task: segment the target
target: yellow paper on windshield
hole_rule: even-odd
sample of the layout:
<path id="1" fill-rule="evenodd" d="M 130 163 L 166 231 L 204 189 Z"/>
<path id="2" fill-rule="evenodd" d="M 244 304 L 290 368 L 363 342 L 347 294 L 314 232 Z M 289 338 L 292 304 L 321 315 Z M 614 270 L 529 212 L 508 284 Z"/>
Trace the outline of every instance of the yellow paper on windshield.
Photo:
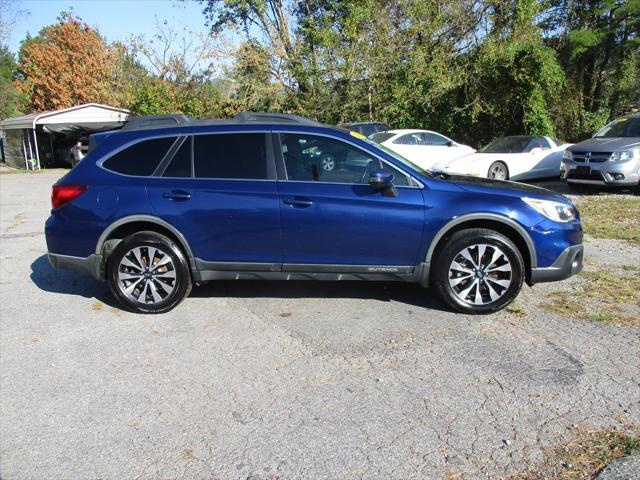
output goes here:
<path id="1" fill-rule="evenodd" d="M 366 136 L 363 135 L 359 133 L 354 131 L 350 131 L 350 134 L 356 138 L 361 139 L 366 139 Z"/>

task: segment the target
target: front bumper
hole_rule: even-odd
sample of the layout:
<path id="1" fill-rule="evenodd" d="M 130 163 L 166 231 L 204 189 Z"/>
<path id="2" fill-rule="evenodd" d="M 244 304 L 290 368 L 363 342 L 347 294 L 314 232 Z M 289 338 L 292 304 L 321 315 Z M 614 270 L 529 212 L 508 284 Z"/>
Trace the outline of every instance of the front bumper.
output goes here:
<path id="1" fill-rule="evenodd" d="M 536 267 L 531 269 L 531 274 L 529 283 L 532 285 L 536 283 L 564 280 L 580 272 L 583 267 L 583 245 L 577 244 L 566 248 L 549 267 Z"/>
<path id="2" fill-rule="evenodd" d="M 637 161 L 621 162 L 622 163 L 612 162 L 580 163 L 563 161 L 561 165 L 560 179 L 569 183 L 582 184 L 621 186 L 636 186 L 640 181 L 640 168 Z"/>
<path id="3" fill-rule="evenodd" d="M 100 255 L 93 254 L 86 257 L 77 257 L 52 253 L 48 253 L 48 258 L 51 264 L 54 268 L 79 272 L 88 274 L 99 280 L 102 279 L 102 256 Z"/>

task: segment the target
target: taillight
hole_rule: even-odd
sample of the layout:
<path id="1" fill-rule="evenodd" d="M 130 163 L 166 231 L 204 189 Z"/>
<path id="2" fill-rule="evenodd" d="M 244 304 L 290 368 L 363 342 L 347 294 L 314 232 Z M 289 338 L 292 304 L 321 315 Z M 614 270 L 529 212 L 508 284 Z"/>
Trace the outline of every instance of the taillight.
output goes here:
<path id="1" fill-rule="evenodd" d="M 88 186 L 84 185 L 63 185 L 55 184 L 52 188 L 52 194 L 51 198 L 52 208 L 55 209 L 59 208 L 78 197 L 87 190 Z"/>

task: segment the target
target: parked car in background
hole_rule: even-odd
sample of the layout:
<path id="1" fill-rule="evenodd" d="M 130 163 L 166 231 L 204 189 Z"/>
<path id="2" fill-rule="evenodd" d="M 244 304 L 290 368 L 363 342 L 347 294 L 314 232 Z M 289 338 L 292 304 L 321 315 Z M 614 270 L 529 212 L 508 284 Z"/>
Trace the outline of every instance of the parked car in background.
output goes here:
<path id="1" fill-rule="evenodd" d="M 374 134 L 370 138 L 374 141 L 390 149 L 415 163 L 425 169 L 430 169 L 435 163 L 451 160 L 476 151 L 473 148 L 456 142 L 439 133 L 427 130 L 409 129 L 401 129 L 399 130 L 390 130 L 386 132 Z"/>
<path id="2" fill-rule="evenodd" d="M 432 287 L 451 308 L 470 314 L 490 313 L 502 309 L 514 299 L 525 281 L 529 284 L 564 279 L 582 270 L 582 229 L 576 208 L 567 197 L 531 186 L 466 177 L 435 175 L 363 136 L 291 115 L 245 113 L 228 120 L 196 120 L 174 115 L 174 123 L 161 121 L 169 117 L 135 118 L 119 131 L 93 135 L 90 154 L 53 186 L 51 215 L 44 225 L 49 259 L 54 267 L 83 271 L 108 282 L 112 292 L 125 308 L 140 313 L 167 312 L 188 296 L 193 283 L 221 280 L 370 280 L 415 282 Z M 325 171 L 315 162 L 326 152 L 337 152 L 340 169 Z"/>
<path id="3" fill-rule="evenodd" d="M 632 187 L 640 194 L 640 113 L 616 119 L 594 134 L 592 138 L 571 146 L 564 153 L 561 169 L 561 178 L 572 188 L 581 188 L 592 186 Z"/>
<path id="4" fill-rule="evenodd" d="M 475 153 L 447 162 L 442 162 L 434 166 L 434 170 L 441 171 L 445 173 L 469 175 L 501 180 L 512 180 L 517 181 L 541 178 L 557 177 L 560 172 L 560 165 L 564 151 L 569 145 L 545 136 L 520 135 L 503 137 L 493 141 Z"/>
<path id="5" fill-rule="evenodd" d="M 376 133 L 386 131 L 390 129 L 386 124 L 379 122 L 356 122 L 354 123 L 342 123 L 337 126 L 347 130 L 356 132 L 366 137 L 370 137 L 372 135 Z"/>

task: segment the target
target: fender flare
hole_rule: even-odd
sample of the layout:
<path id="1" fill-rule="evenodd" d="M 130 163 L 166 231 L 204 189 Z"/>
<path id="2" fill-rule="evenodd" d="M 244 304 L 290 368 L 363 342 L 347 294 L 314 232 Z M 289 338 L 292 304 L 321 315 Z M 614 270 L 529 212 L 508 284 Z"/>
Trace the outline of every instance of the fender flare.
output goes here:
<path id="1" fill-rule="evenodd" d="M 502 223 L 512 228 L 518 232 L 526 244 L 530 259 L 531 268 L 537 267 L 537 257 L 535 245 L 527 231 L 516 221 L 508 217 L 491 213 L 473 213 L 460 216 L 451 220 L 442 227 L 436 234 L 431 241 L 425 259 L 425 264 L 430 264 L 435 249 L 440 240 L 453 228 L 468 221 L 483 220 L 489 220 Z"/>
<path id="2" fill-rule="evenodd" d="M 148 215 L 132 215 L 118 219 L 109 225 L 101 234 L 97 242 L 95 252 L 96 255 L 101 255 L 104 244 L 109 235 L 116 229 L 129 223 L 140 222 L 140 221 L 145 222 L 152 223 L 167 229 L 174 234 L 184 248 L 190 262 L 191 262 L 194 257 L 189 244 L 186 239 L 179 230 L 169 223 L 164 220 L 154 216 Z"/>

